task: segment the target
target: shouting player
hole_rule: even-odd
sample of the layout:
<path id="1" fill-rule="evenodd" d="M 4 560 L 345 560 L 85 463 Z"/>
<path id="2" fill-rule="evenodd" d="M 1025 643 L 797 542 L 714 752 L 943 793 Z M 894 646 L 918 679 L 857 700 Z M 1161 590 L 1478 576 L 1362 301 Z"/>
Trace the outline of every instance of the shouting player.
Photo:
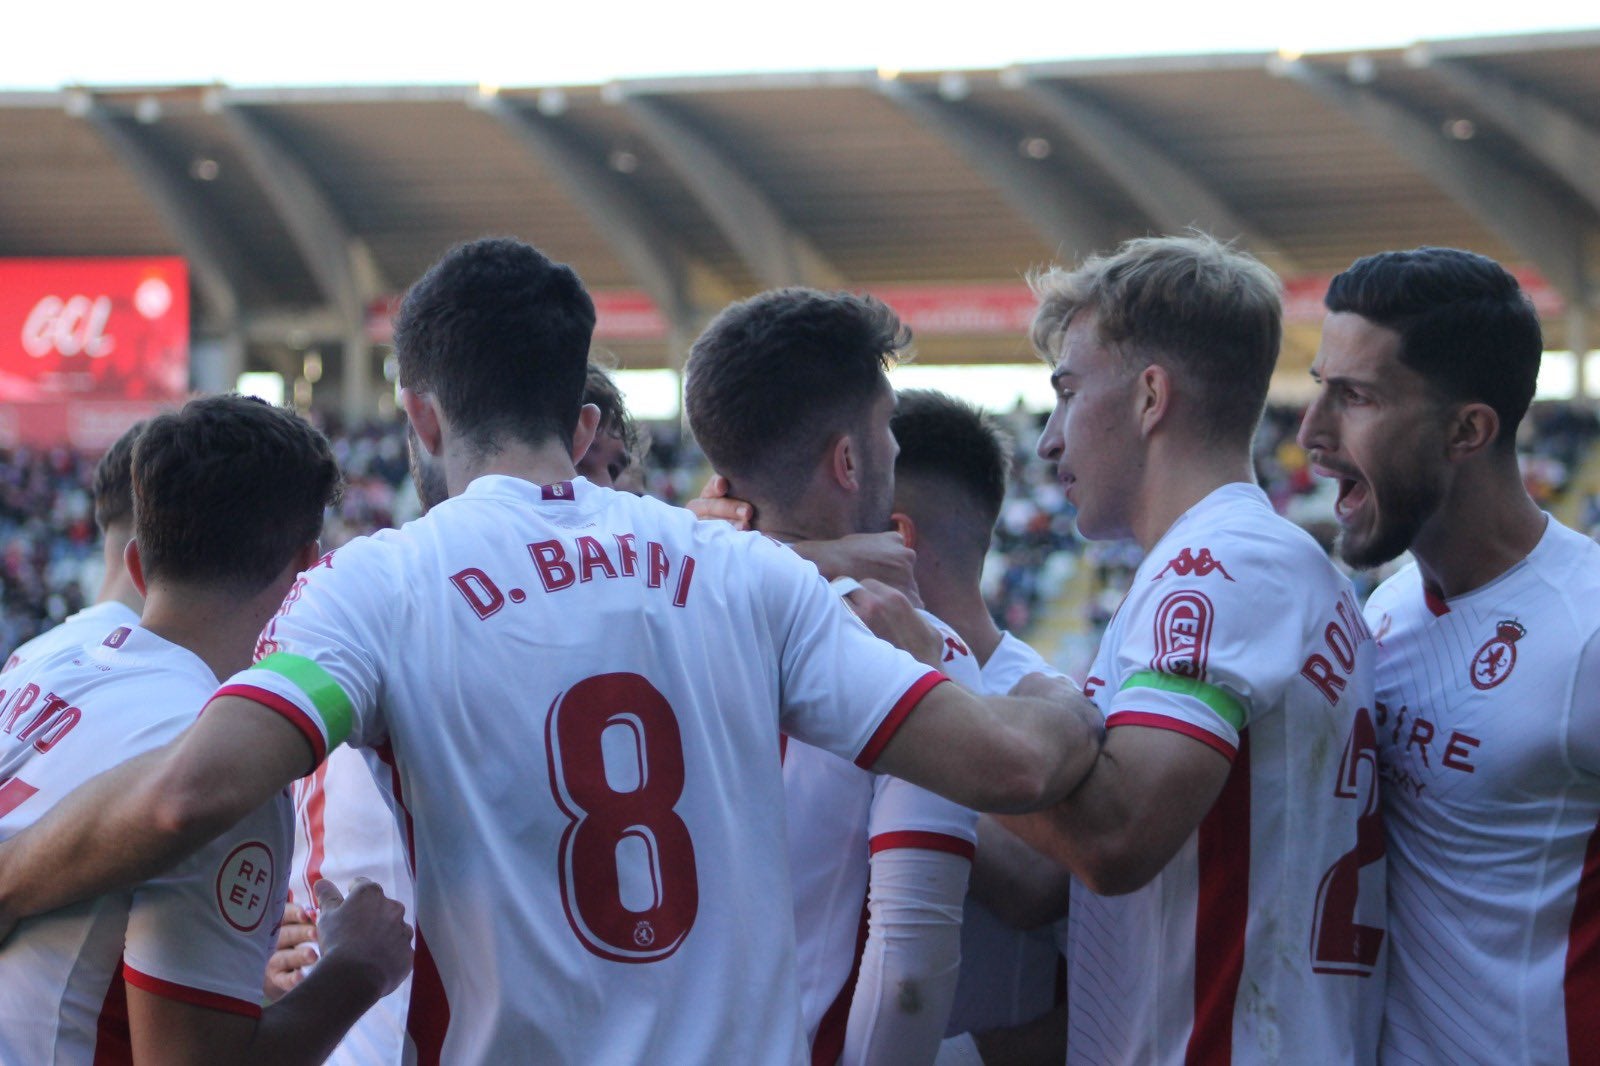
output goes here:
<path id="1" fill-rule="evenodd" d="M 958 975 L 962 903 L 975 839 L 975 814 L 906 782 L 867 771 L 846 759 L 793 738 L 782 749 L 784 794 L 794 895 L 801 1002 L 813 1063 L 930 1063 L 943 1033 Z M 884 372 L 910 337 L 890 308 L 870 297 L 793 288 L 771 291 L 724 310 L 697 340 L 686 363 L 685 407 L 696 440 L 739 500 L 753 508 L 756 529 L 787 543 L 827 541 L 890 528 L 897 444 L 888 424 L 896 399 Z M 976 662 L 954 632 L 940 627 L 933 662 L 974 692 L 981 688 Z"/>
<path id="2" fill-rule="evenodd" d="M 1540 511 L 1523 486 L 1515 450 L 1515 434 L 1533 396 L 1543 348 L 1537 313 L 1510 273 L 1481 255 L 1455 249 L 1421 248 L 1364 257 L 1332 281 L 1314 375 L 1321 386 L 1299 433 L 1318 472 L 1338 480 L 1339 554 L 1353 566 L 1373 567 L 1409 549 L 1415 561 L 1372 593 L 1365 610 L 1377 642 L 1377 722 L 1389 856 L 1391 958 L 1380 1057 L 1394 1063 L 1593 1061 L 1600 1048 L 1600 546 Z"/>
<path id="3" fill-rule="evenodd" d="M 1131 240 L 1112 255 L 1039 277 L 1034 341 L 1052 364 L 1057 403 L 1039 443 L 1039 455 L 1054 463 L 1084 537 L 1134 539 L 1147 553 L 1104 637 L 1084 688 L 1107 715 L 1106 751 L 1083 786 L 1053 811 L 1009 823 L 1075 873 L 1069 918 L 1069 1063 L 1275 1062 L 1314 1050 L 1319 1063 L 1372 1061 L 1382 999 L 1384 866 L 1376 781 L 1371 642 L 1349 583 L 1306 533 L 1276 515 L 1252 474 L 1251 445 L 1281 341 L 1278 280 L 1261 264 L 1202 235 Z"/>
<path id="4" fill-rule="evenodd" d="M 257 636 L 299 571 L 315 561 L 323 508 L 335 495 L 339 475 L 325 439 L 299 417 L 252 399 L 229 396 L 199 400 L 147 424 L 134 456 L 135 538 L 126 550 L 130 577 L 147 597 L 141 619 L 85 646 L 44 655 L 0 676 L 0 837 L 9 837 L 43 816 L 76 785 L 173 737 L 189 724 L 223 677 L 247 664 Z M 259 1007 L 260 978 L 282 905 L 289 845 L 288 801 L 266 796 L 266 803 L 173 870 L 122 892 L 108 893 L 24 923 L 0 950 L 0 1062 L 13 1063 L 165 1062 L 320 1062 L 346 1027 L 404 974 L 410 962 L 409 933 L 396 906 L 369 884 L 358 885 L 344 903 L 328 882 L 317 887 L 326 913 L 326 956 L 317 977 L 264 1015 Z"/>
<path id="5" fill-rule="evenodd" d="M 132 448 L 145 423 L 138 422 L 123 433 L 104 454 L 96 466 L 93 485 L 94 517 L 102 536 L 103 580 L 93 603 L 72 615 L 58 625 L 15 649 L 5 662 L 7 671 L 32 658 L 100 639 L 119 626 L 136 624 L 144 601 L 124 562 L 125 549 L 133 534 L 133 508 L 131 478 Z"/>
<path id="6" fill-rule="evenodd" d="M 780 730 L 838 755 L 941 788 L 968 805 L 1017 809 L 1057 801 L 1081 781 L 1098 755 L 1100 725 L 1072 698 L 979 700 L 873 636 L 845 612 L 815 570 L 766 538 L 746 536 L 661 503 L 575 481 L 574 461 L 593 437 L 598 411 L 580 404 L 595 311 L 576 274 L 516 240 L 475 241 L 451 251 L 407 293 L 396 328 L 403 402 L 421 447 L 440 462 L 449 499 L 403 529 L 353 541 L 304 575 L 263 637 L 266 655 L 223 687 L 196 724 L 133 775 L 114 771 L 89 784 L 32 829 L 0 846 L 0 933 L 15 919 L 167 866 L 309 771 L 345 740 L 377 751 L 405 826 L 417 889 L 417 959 L 408 1027 L 419 1062 L 803 1062 L 778 756 Z M 868 589 L 855 598 L 860 611 L 886 631 L 921 624 L 903 599 Z"/>

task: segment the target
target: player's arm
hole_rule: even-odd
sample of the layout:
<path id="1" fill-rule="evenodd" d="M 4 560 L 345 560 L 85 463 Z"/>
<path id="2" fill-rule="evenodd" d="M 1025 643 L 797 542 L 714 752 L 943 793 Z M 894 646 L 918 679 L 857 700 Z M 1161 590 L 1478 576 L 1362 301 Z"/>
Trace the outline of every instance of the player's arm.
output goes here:
<path id="1" fill-rule="evenodd" d="M 220 1061 L 250 1066 L 294 1066 L 324 1062 L 350 1027 L 381 997 L 394 989 L 411 969 L 411 930 L 403 919 L 403 907 L 370 881 L 357 879 L 347 900 L 327 880 L 317 883 L 324 954 L 316 969 L 278 1002 L 255 1018 L 158 994 L 128 983 L 127 1006 L 134 1060 L 144 1066 L 202 1066 Z"/>
<path id="2" fill-rule="evenodd" d="M 1213 746 L 1171 729 L 1126 725 L 1109 730 L 1099 757 L 1080 788 L 1052 808 L 1023 816 L 999 818 L 1001 824 L 1072 871 L 1094 892 L 1110 895 L 1132 892 L 1149 882 L 1170 861 L 1214 804 L 1229 774 L 1231 761 Z"/>
<path id="3" fill-rule="evenodd" d="M 1068 909 L 1071 875 L 1063 866 L 1034 848 L 1003 826 L 991 815 L 979 818 L 977 846 L 970 883 L 970 895 L 1008 926 L 1025 931 L 1047 925 L 1064 917 Z"/>
<path id="4" fill-rule="evenodd" d="M 197 722 L 168 745 L 135 758 L 83 784 L 30 828 L 0 844 L 0 939 L 6 937 L 19 919 L 150 879 L 211 840 L 313 767 L 313 750 L 304 735 L 279 714 L 251 700 L 226 695 L 213 700 Z"/>
<path id="5" fill-rule="evenodd" d="M 1059 803 L 1088 778 L 1100 751 L 1105 726 L 1098 709 L 1063 679 L 1031 674 L 1025 694 L 1003 697 L 977 697 L 955 684 L 939 684 L 926 692 L 889 741 L 871 768 L 912 782 L 975 810 L 1014 812 L 1038 810 Z"/>
<path id="6" fill-rule="evenodd" d="M 947 1024 L 959 974 L 962 909 L 970 863 L 965 854 L 918 847 L 898 847 L 877 851 L 871 858 L 868 900 L 869 930 L 850 1010 L 841 1064 L 872 1066 L 933 1061 Z"/>

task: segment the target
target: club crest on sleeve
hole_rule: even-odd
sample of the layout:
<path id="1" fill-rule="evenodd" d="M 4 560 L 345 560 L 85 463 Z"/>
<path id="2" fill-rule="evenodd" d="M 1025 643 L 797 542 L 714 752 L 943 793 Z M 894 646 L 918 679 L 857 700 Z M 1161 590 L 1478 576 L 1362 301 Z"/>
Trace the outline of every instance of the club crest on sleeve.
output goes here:
<path id="1" fill-rule="evenodd" d="M 1514 620 L 1503 620 L 1498 623 L 1496 633 L 1477 650 L 1471 663 L 1470 674 L 1472 683 L 1477 689 L 1488 690 L 1503 682 L 1510 674 L 1517 661 L 1517 642 L 1526 635 L 1526 628 Z"/>
<path id="2" fill-rule="evenodd" d="M 1154 638 L 1156 651 L 1150 667 L 1157 672 L 1204 680 L 1212 630 L 1214 610 L 1209 599 L 1198 591 L 1182 590 L 1170 594 L 1161 601 L 1156 613 Z"/>
<path id="3" fill-rule="evenodd" d="M 1158 580 L 1170 572 L 1182 578 L 1192 575 L 1204 577 L 1214 572 L 1219 572 L 1229 581 L 1235 580 L 1221 562 L 1215 559 L 1208 548 L 1201 548 L 1197 554 L 1187 547 L 1181 550 L 1177 556 L 1170 560 L 1162 570 L 1156 574 L 1152 581 Z"/>
<path id="4" fill-rule="evenodd" d="M 275 867 L 272 852 L 263 842 L 251 841 L 240 845 L 231 852 L 220 868 L 216 883 L 216 899 L 223 918 L 235 929 L 246 934 L 255 931 L 265 918 L 273 891 Z"/>

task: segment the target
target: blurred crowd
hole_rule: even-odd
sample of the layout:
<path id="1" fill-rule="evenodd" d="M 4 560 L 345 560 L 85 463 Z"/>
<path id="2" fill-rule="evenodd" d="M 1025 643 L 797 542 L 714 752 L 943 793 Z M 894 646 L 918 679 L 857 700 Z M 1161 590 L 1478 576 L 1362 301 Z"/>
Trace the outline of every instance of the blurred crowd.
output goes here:
<path id="1" fill-rule="evenodd" d="M 1043 418 L 1020 409 L 999 417 L 1014 443 L 1013 477 L 984 574 L 984 591 L 998 624 L 1027 637 L 1054 604 L 1065 603 L 1066 616 L 1055 619 L 1063 630 L 1081 634 L 1090 649 L 1117 606 L 1142 557 L 1136 545 L 1125 542 L 1086 543 L 1075 535 L 1072 512 L 1049 466 L 1033 454 Z M 90 490 L 97 456 L 62 447 L 0 450 L 0 652 L 14 647 L 83 607 L 102 577 Z M 327 520 L 323 543 L 330 548 L 376 529 L 403 524 L 421 512 L 409 479 L 404 430 L 392 423 L 331 434 L 335 454 L 348 479 L 343 499 Z M 1600 536 L 1600 477 L 1590 490 L 1574 482 L 1600 436 L 1600 421 L 1592 409 L 1564 404 L 1540 404 L 1531 411 L 1520 442 L 1525 482 L 1540 505 L 1553 509 L 1574 490 L 1582 495 L 1569 519 Z M 1306 528 L 1327 547 L 1334 536 L 1332 485 L 1313 476 L 1295 438 L 1300 412 L 1292 407 L 1269 406 L 1254 448 L 1258 478 L 1279 511 Z M 649 447 L 622 485 L 678 505 L 698 492 L 708 473 L 702 454 L 675 421 L 648 424 Z M 1387 574 L 1354 575 L 1362 595 Z"/>

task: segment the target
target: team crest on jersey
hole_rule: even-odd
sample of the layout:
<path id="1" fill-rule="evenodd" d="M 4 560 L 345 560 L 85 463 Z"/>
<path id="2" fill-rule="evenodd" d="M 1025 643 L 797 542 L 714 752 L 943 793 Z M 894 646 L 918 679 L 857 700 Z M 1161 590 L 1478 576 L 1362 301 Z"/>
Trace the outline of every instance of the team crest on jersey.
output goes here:
<path id="1" fill-rule="evenodd" d="M 641 948 L 649 948 L 654 944 L 656 937 L 655 931 L 651 922 L 647 920 L 640 920 L 636 925 L 633 932 L 634 943 Z"/>
<path id="2" fill-rule="evenodd" d="M 1204 679 L 1214 616 L 1213 606 L 1207 597 L 1192 590 L 1184 590 L 1168 594 L 1157 608 L 1154 633 L 1156 652 L 1150 667 L 1158 672 L 1187 678 Z"/>
<path id="3" fill-rule="evenodd" d="M 1470 672 L 1472 684 L 1480 690 L 1488 690 L 1503 682 L 1511 673 L 1517 661 L 1517 642 L 1526 635 L 1526 628 L 1514 620 L 1503 620 L 1498 624 L 1496 633 L 1478 649 L 1472 661 Z"/>
<path id="4" fill-rule="evenodd" d="M 1197 554 L 1187 547 L 1181 550 L 1151 581 L 1158 580 L 1170 572 L 1184 578 L 1192 574 L 1202 577 L 1207 576 L 1214 572 L 1220 572 L 1229 582 L 1234 580 L 1220 561 L 1214 558 L 1208 548 L 1201 548 Z"/>
<path id="5" fill-rule="evenodd" d="M 216 899 L 223 917 L 234 929 L 249 934 L 259 927 L 267 914 L 274 887 L 274 859 L 271 851 L 263 842 L 253 841 L 241 845 L 233 850 L 220 868 L 216 883 Z"/>

